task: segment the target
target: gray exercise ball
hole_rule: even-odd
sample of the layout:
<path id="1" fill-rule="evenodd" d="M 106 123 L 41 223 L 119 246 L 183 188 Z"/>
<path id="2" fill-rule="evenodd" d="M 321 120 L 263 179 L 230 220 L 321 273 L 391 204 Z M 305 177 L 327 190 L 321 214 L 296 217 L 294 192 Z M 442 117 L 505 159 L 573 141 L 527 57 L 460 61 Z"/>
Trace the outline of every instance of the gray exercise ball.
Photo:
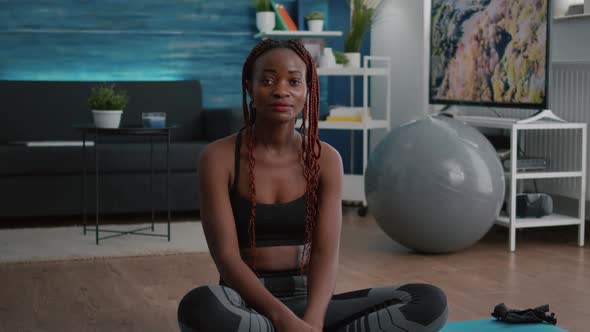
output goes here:
<path id="1" fill-rule="evenodd" d="M 382 140 L 371 154 L 365 176 L 365 191 L 369 210 L 385 233 L 395 241 L 411 249 L 426 253 L 446 253 L 456 251 L 470 246 L 482 238 L 492 226 L 502 205 L 505 187 L 503 170 L 495 149 L 479 131 L 459 121 L 443 116 L 437 116 L 411 122 L 394 129 Z"/>

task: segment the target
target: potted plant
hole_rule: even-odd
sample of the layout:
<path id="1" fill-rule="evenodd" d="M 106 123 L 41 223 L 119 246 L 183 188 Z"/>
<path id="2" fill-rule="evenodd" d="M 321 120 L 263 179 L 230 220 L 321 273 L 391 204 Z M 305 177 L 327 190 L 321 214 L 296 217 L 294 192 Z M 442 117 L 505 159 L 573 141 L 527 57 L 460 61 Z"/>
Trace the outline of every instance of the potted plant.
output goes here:
<path id="1" fill-rule="evenodd" d="M 322 13 L 320 12 L 315 11 L 306 15 L 305 17 L 309 31 L 317 32 L 321 32 L 323 29 L 324 21 L 324 17 Z"/>
<path id="2" fill-rule="evenodd" d="M 254 0 L 254 6 L 256 10 L 256 26 L 260 32 L 268 32 L 272 31 L 275 27 L 276 22 L 275 19 L 275 13 L 273 9 L 271 0 Z"/>
<path id="3" fill-rule="evenodd" d="M 345 34 L 344 41 L 344 51 L 349 61 L 347 66 L 354 67 L 360 67 L 360 47 L 363 39 L 367 32 L 368 32 L 375 17 L 376 9 L 380 2 L 380 0 L 350 0 L 351 12 L 352 13 L 351 17 L 350 30 Z"/>
<path id="4" fill-rule="evenodd" d="M 344 66 L 348 63 L 348 59 L 346 55 L 342 52 L 340 51 L 334 51 L 335 60 L 337 65 Z"/>
<path id="5" fill-rule="evenodd" d="M 91 93 L 88 99 L 88 107 L 92 110 L 95 126 L 98 128 L 119 128 L 122 113 L 127 104 L 128 100 L 127 92 L 121 89 L 115 90 L 115 84 L 109 84 L 103 83 L 92 88 Z"/>

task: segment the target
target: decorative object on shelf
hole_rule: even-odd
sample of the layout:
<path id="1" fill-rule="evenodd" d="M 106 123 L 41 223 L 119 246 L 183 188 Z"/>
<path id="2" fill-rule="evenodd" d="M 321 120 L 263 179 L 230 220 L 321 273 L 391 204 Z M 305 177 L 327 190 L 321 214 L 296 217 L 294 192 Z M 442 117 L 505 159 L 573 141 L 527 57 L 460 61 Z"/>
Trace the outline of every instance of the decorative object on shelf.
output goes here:
<path id="1" fill-rule="evenodd" d="M 275 27 L 276 23 L 275 18 L 275 11 L 274 13 L 271 0 L 254 0 L 254 5 L 257 11 L 256 16 L 256 26 L 260 32 L 268 32 L 272 31 Z"/>
<path id="2" fill-rule="evenodd" d="M 570 2 L 566 10 L 564 15 L 567 16 L 579 15 L 583 15 L 585 11 L 585 4 L 581 1 L 578 1 L 574 2 Z"/>
<path id="3" fill-rule="evenodd" d="M 324 15 L 320 12 L 315 11 L 306 15 L 305 18 L 307 22 L 308 30 L 311 31 L 315 32 L 319 32 L 323 31 L 324 21 Z"/>
<path id="4" fill-rule="evenodd" d="M 336 59 L 332 51 L 332 48 L 326 47 L 325 46 L 319 60 L 319 67 L 324 68 L 332 68 L 336 67 Z"/>
<path id="5" fill-rule="evenodd" d="M 275 15 L 275 31 L 287 31 L 289 30 L 284 20 L 281 15 L 280 6 L 279 4 L 273 3 L 272 2 L 272 7 L 274 11 Z"/>
<path id="6" fill-rule="evenodd" d="M 299 31 L 297 26 L 289 14 L 284 6 L 280 4 L 272 3 L 272 7 L 275 13 L 276 21 L 276 30 L 281 31 Z"/>
<path id="7" fill-rule="evenodd" d="M 360 122 L 371 119 L 370 114 L 369 108 L 365 111 L 365 107 L 354 107 L 340 106 L 336 106 L 331 108 L 329 114 L 326 119 L 326 121 L 331 121 L 336 122 L 340 121 L 351 122 Z"/>
<path id="8" fill-rule="evenodd" d="M 344 53 L 347 59 L 346 67 L 360 67 L 361 65 L 361 56 L 360 52 L 346 52 Z"/>
<path id="9" fill-rule="evenodd" d="M 347 67 L 360 67 L 361 60 L 360 51 L 361 44 L 365 35 L 369 30 L 374 20 L 376 14 L 376 10 L 381 1 L 379 0 L 350 0 L 351 14 L 350 30 L 345 33 L 344 48 L 345 53 L 349 61 L 348 60 Z"/>
<path id="10" fill-rule="evenodd" d="M 336 63 L 336 64 L 344 66 L 348 63 L 348 59 L 346 55 L 343 52 L 339 51 L 333 51 L 335 57 Z"/>
<path id="11" fill-rule="evenodd" d="M 520 193 L 516 195 L 516 216 L 520 218 L 540 218 L 546 216 L 550 216 L 553 212 L 553 201 L 551 196 L 545 193 Z M 506 210 L 511 212 L 511 201 L 509 198 L 506 202 Z"/>
<path id="12" fill-rule="evenodd" d="M 121 89 L 117 90 L 115 88 L 115 84 L 102 83 L 92 88 L 91 93 L 88 99 L 88 107 L 92 110 L 95 126 L 98 128 L 117 128 L 119 127 L 123 110 L 126 106 L 129 98 L 126 91 Z"/>
<path id="13" fill-rule="evenodd" d="M 298 31 L 298 28 L 296 24 L 284 6 L 280 4 L 276 4 L 275 7 L 275 11 L 277 12 L 278 18 L 282 21 L 286 28 L 285 30 L 292 31 Z"/>
<path id="14" fill-rule="evenodd" d="M 162 128 L 166 127 L 166 113 L 164 112 L 142 112 L 142 122 L 144 127 L 149 128 Z"/>

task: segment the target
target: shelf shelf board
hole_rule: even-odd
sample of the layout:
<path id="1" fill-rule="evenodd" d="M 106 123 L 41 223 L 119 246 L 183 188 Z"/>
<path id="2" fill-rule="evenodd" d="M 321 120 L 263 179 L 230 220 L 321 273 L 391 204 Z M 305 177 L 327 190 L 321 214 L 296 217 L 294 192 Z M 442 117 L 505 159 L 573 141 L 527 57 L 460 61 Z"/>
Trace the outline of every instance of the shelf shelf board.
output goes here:
<path id="1" fill-rule="evenodd" d="M 568 172 L 520 172 L 516 174 L 516 179 L 541 179 L 562 178 L 571 178 L 582 177 L 582 171 L 570 171 Z M 511 177 L 511 172 L 505 172 L 505 176 L 509 178 Z"/>
<path id="2" fill-rule="evenodd" d="M 385 76 L 389 74 L 387 68 L 380 68 L 376 67 L 370 68 L 349 67 L 335 68 L 321 68 L 321 67 L 316 69 L 319 76 L 360 76 L 364 75 L 373 76 Z"/>
<path id="3" fill-rule="evenodd" d="M 270 32 L 260 32 L 254 35 L 255 38 L 268 38 L 279 39 L 302 38 L 321 38 L 338 37 L 342 36 L 342 31 L 326 31 L 316 32 L 304 30 L 300 31 L 288 31 L 274 30 Z"/>
<path id="4" fill-rule="evenodd" d="M 520 124 L 516 124 L 515 127 L 519 130 L 534 130 L 555 129 L 581 129 L 586 127 L 586 123 L 558 123 L 551 121 L 538 121 L 534 123 Z"/>
<path id="5" fill-rule="evenodd" d="M 583 14 L 568 15 L 558 16 L 554 17 L 554 21 L 565 21 L 577 19 L 590 19 L 590 13 L 585 13 Z"/>
<path id="6" fill-rule="evenodd" d="M 553 215 L 546 216 L 539 218 L 516 218 L 515 223 L 515 228 L 528 228 L 537 227 L 558 226 L 575 225 L 579 225 L 583 222 L 580 218 L 576 218 L 568 216 L 557 214 L 551 214 Z M 507 227 L 511 226 L 508 216 L 503 214 L 496 219 L 496 224 Z"/>
<path id="7" fill-rule="evenodd" d="M 546 120 L 540 120 L 529 123 L 518 123 L 518 121 L 522 119 L 509 118 L 476 116 L 457 116 L 454 118 L 476 127 L 480 127 L 504 129 L 510 129 L 514 127 L 519 130 L 530 130 L 553 129 L 581 129 L 585 127 L 586 123 L 562 123 Z"/>
<path id="8" fill-rule="evenodd" d="M 319 121 L 319 128 L 322 129 L 352 130 L 373 129 L 383 128 L 384 129 L 389 128 L 389 123 L 385 120 L 368 120 L 363 122 L 341 121 Z M 296 127 L 300 127 L 302 120 L 298 119 L 296 123 Z"/>
<path id="9" fill-rule="evenodd" d="M 513 118 L 490 117 L 478 116 L 455 116 L 455 119 L 477 127 L 479 126 L 493 128 L 508 129 L 512 126 L 516 124 L 519 119 Z"/>

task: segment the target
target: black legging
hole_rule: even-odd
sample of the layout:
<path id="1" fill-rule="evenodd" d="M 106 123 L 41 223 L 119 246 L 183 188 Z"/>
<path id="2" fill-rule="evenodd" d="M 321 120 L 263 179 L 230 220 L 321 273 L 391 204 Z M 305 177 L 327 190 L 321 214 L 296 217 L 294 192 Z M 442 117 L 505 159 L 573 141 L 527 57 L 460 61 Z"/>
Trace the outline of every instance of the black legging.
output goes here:
<path id="1" fill-rule="evenodd" d="M 426 332 L 439 331 L 445 324 L 448 312 L 445 294 L 437 287 L 425 284 L 408 284 L 400 286 L 394 286 L 366 289 L 334 295 L 329 303 L 325 317 L 325 331 L 422 331 Z M 269 319 L 250 308 L 236 291 L 226 285 L 212 285 L 195 288 L 184 296 L 179 305 L 178 312 L 179 327 L 182 332 L 231 331 L 241 332 L 252 331 L 268 332 L 276 330 Z M 301 318 L 306 304 L 306 279 L 295 271 L 287 274 L 273 274 L 262 276 L 260 279 L 269 290 L 296 314 Z"/>

